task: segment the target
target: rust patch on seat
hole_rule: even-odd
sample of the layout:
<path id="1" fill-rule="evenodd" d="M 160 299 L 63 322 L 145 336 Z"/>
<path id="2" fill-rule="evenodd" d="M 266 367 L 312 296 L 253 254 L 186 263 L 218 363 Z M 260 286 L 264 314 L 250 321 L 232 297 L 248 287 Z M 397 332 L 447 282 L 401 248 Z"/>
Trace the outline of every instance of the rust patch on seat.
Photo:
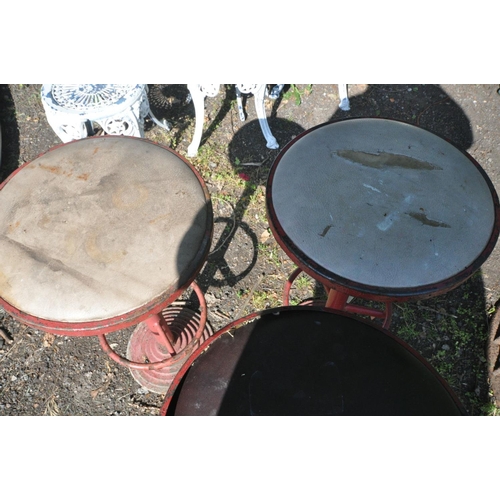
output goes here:
<path id="1" fill-rule="evenodd" d="M 73 171 L 68 171 L 58 166 L 54 166 L 39 164 L 38 167 L 39 168 L 55 175 L 59 175 L 63 176 L 70 177 L 73 175 Z"/>
<path id="2" fill-rule="evenodd" d="M 428 162 L 404 155 L 384 152 L 374 153 L 368 153 L 360 151 L 346 150 L 337 150 L 337 155 L 347 160 L 367 167 L 379 169 L 394 168 L 399 168 L 415 170 L 442 170 L 442 168 Z"/>
<path id="3" fill-rule="evenodd" d="M 17 221 L 9 225 L 8 228 L 8 233 L 12 233 L 13 231 L 19 227 L 20 223 L 20 221 Z"/>

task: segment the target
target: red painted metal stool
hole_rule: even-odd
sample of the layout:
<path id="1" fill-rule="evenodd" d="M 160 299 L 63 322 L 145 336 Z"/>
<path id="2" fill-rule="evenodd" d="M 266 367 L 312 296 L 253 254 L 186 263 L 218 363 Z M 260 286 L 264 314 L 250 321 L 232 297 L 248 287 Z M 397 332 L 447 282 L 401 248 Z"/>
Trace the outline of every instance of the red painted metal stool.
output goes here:
<path id="1" fill-rule="evenodd" d="M 371 415 L 465 415 L 465 410 L 449 386 L 416 351 L 386 330 L 370 321 L 359 319 L 349 314 L 310 306 L 295 306 L 275 309 L 253 314 L 232 323 L 215 334 L 193 353 L 175 377 L 167 393 L 161 411 L 162 415 Z"/>
<path id="2" fill-rule="evenodd" d="M 165 392 L 176 370 L 199 344 L 213 333 L 206 322 L 207 312 L 203 295 L 194 280 L 207 258 L 212 237 L 213 217 L 209 194 L 201 177 L 188 162 L 172 150 L 144 139 L 122 136 L 105 136 L 79 140 L 56 147 L 16 170 L 0 187 L 0 304 L 18 320 L 35 328 L 53 333 L 74 336 L 97 335 L 104 350 L 116 361 L 129 368 L 138 382 L 152 391 Z M 127 358 L 112 351 L 105 334 L 138 324 L 130 339 Z M 187 311 L 174 303 L 190 285 L 198 296 L 201 312 Z"/>
<path id="3" fill-rule="evenodd" d="M 299 269 L 290 276 L 284 291 L 284 304 L 288 303 L 290 287 L 299 272 L 304 271 L 323 285 L 328 293 L 326 307 L 381 318 L 385 327 L 389 327 L 393 302 L 426 298 L 449 291 L 460 284 L 478 270 L 494 248 L 499 234 L 499 206 L 498 197 L 488 176 L 473 158 L 438 136 L 415 126 L 392 120 L 373 118 L 358 118 L 323 124 L 300 134 L 284 148 L 272 166 L 267 183 L 266 200 L 269 224 L 276 240 Z M 349 296 L 379 302 L 385 307 L 380 309 L 349 303 Z"/>

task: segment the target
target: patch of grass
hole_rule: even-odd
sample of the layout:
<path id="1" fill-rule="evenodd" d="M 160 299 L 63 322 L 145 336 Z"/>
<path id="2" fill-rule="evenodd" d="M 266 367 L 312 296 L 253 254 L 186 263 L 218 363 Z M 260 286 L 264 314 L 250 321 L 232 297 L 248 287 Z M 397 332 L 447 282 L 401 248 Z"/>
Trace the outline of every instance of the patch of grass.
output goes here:
<path id="1" fill-rule="evenodd" d="M 436 298 L 411 303 L 397 304 L 395 308 L 395 316 L 391 330 L 403 340 L 419 351 L 448 383 L 457 395 L 470 415 L 488 415 L 493 413 L 494 405 L 490 404 L 491 399 L 487 377 L 486 347 L 488 338 L 488 329 L 484 298 L 479 274 L 457 289 Z"/>
<path id="2" fill-rule="evenodd" d="M 482 411 L 482 414 L 486 416 L 500 416 L 500 408 L 495 405 L 494 403 L 490 402 L 485 404 L 481 407 Z M 493 398 L 493 394 L 490 394 L 490 397 Z"/>
<path id="3" fill-rule="evenodd" d="M 275 291 L 264 289 L 254 291 L 252 299 L 252 303 L 255 310 L 262 310 L 270 308 L 279 307 L 281 304 L 281 299 Z"/>
<path id="4" fill-rule="evenodd" d="M 173 150 L 177 150 L 178 144 L 178 138 L 172 129 L 168 131 L 160 126 L 155 125 L 148 133 L 148 139 L 152 141 L 157 143 L 166 145 Z"/>
<path id="5" fill-rule="evenodd" d="M 302 89 L 297 86 L 297 84 L 291 84 L 290 87 L 282 96 L 286 99 L 294 99 L 296 104 L 299 105 L 302 103 L 302 95 L 309 95 L 312 91 L 312 84 L 308 84 Z"/>
<path id="6" fill-rule="evenodd" d="M 275 241 L 270 241 L 272 242 L 260 243 L 258 245 L 258 251 L 261 256 L 265 259 L 271 263 L 279 270 L 282 266 L 282 259 L 280 253 L 280 248 Z"/>
<path id="7" fill-rule="evenodd" d="M 414 310 L 406 304 L 396 304 L 397 311 L 400 319 L 400 325 L 398 329 L 398 334 L 403 340 L 407 341 L 415 339 L 419 337 L 419 330 L 417 325 L 417 321 Z"/>
<path id="8" fill-rule="evenodd" d="M 301 273 L 294 282 L 294 284 L 298 290 L 303 290 L 308 289 L 313 286 L 313 279 L 307 275 L 303 273 Z"/>

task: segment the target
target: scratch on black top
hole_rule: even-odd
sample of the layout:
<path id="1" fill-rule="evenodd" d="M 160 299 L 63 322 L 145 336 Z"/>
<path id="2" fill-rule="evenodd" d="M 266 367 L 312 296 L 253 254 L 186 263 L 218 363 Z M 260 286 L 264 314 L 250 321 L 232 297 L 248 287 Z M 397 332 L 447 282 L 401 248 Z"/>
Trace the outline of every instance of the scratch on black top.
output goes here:
<path id="1" fill-rule="evenodd" d="M 428 218 L 425 214 L 416 212 L 410 212 L 406 214 L 417 220 L 423 224 L 428 226 L 435 227 L 441 227 L 448 228 L 452 227 L 448 224 L 443 222 L 433 220 Z"/>
<path id="2" fill-rule="evenodd" d="M 332 225 L 327 225 L 323 231 L 323 232 L 318 235 L 322 237 L 323 237 L 327 234 L 330 229 L 331 229 Z"/>

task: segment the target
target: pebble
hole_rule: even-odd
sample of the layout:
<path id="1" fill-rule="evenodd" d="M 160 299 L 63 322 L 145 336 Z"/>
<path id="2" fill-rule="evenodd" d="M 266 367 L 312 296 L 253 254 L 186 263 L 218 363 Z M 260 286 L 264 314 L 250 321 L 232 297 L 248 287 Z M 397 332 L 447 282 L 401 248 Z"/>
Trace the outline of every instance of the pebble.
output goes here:
<path id="1" fill-rule="evenodd" d="M 442 347 L 442 351 L 443 350 L 447 351 L 450 350 L 450 346 L 448 344 L 444 344 Z"/>

